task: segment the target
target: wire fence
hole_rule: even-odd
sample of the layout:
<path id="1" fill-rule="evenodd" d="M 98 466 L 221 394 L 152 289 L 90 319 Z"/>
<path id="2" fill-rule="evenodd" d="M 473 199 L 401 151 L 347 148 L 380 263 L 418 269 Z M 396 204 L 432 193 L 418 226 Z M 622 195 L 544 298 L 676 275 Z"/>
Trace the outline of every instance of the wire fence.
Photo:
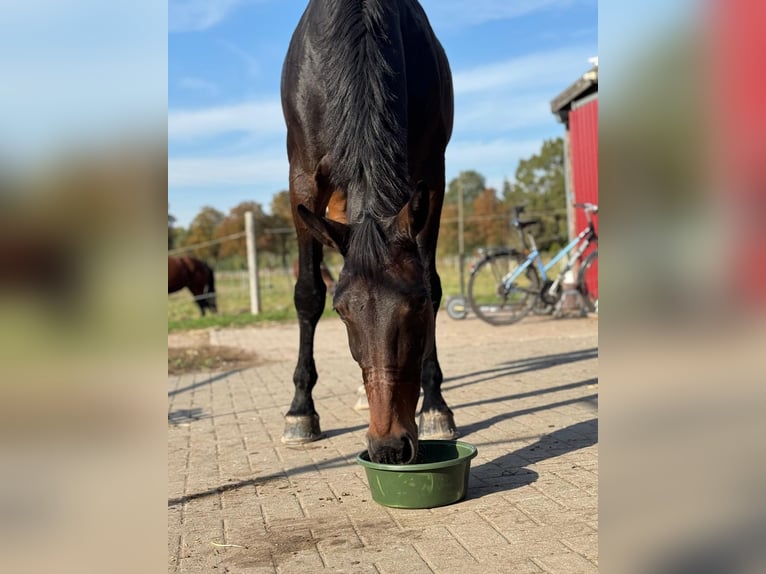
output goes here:
<path id="1" fill-rule="evenodd" d="M 250 276 L 246 257 L 240 255 L 221 257 L 210 254 L 221 252 L 220 247 L 235 242 L 241 242 L 247 236 L 244 230 L 221 237 L 168 250 L 168 256 L 196 255 L 202 250 L 207 250 L 203 258 L 215 272 L 216 301 L 219 314 L 239 315 L 251 312 Z M 256 229 L 256 241 L 265 236 L 281 236 L 281 252 L 260 252 L 257 267 L 261 310 L 289 316 L 293 315 L 294 264 L 297 258 L 294 247 L 295 230 L 290 227 Z M 461 292 L 461 268 L 459 255 L 456 248 L 440 251 L 437 263 L 437 269 L 441 278 L 445 301 L 449 295 Z M 187 289 L 169 294 L 168 307 L 168 321 L 191 319 L 199 317 L 201 312 L 195 302 L 211 296 L 207 293 L 195 298 Z M 464 217 L 464 224 L 483 224 L 493 221 L 507 221 L 497 245 L 515 245 L 518 239 L 510 224 L 510 214 L 504 211 L 500 213 L 468 216 Z M 343 261 L 338 254 L 325 249 L 325 262 L 332 276 L 337 279 Z M 443 239 L 450 234 L 454 240 L 458 221 L 458 217 L 445 217 L 441 221 Z M 524 218 L 559 217 L 567 212 L 563 210 L 524 213 Z M 492 247 L 482 244 L 466 250 L 463 273 L 468 274 L 475 247 Z M 229 252 L 238 251 L 230 248 Z"/>
<path id="2" fill-rule="evenodd" d="M 246 237 L 246 232 L 242 231 L 221 237 L 168 250 L 168 256 L 200 256 L 200 250 L 206 250 L 203 259 L 214 270 L 215 284 L 215 298 L 219 314 L 232 315 L 251 314 L 252 304 L 250 278 L 251 274 L 245 257 L 241 253 L 224 257 L 215 256 L 223 245 L 239 242 Z M 291 254 L 262 253 L 257 264 L 257 276 L 260 299 L 262 309 L 274 313 L 291 314 L 293 307 L 292 298 L 294 283 Z M 168 295 L 168 321 L 178 321 L 200 317 L 201 311 L 195 303 L 211 296 L 206 294 L 195 297 L 186 289 Z M 294 236 L 294 230 L 290 228 L 259 229 L 255 240 L 262 235 L 282 235 L 287 237 Z M 230 249 L 228 253 L 238 253 L 239 247 Z"/>
<path id="3" fill-rule="evenodd" d="M 203 248 L 215 245 L 218 245 L 241 238 L 245 236 L 245 231 L 239 232 L 219 238 L 173 249 L 168 251 L 168 255 L 172 256 L 184 253 L 193 252 Z"/>

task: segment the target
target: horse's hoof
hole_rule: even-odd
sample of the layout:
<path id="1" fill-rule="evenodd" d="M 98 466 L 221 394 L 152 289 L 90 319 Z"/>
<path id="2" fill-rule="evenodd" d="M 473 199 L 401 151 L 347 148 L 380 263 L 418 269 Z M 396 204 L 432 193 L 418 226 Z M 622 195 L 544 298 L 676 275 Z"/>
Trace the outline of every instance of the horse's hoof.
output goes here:
<path id="1" fill-rule="evenodd" d="M 369 405 L 364 385 L 362 385 L 357 389 L 358 399 L 354 407 L 355 410 L 369 410 Z"/>
<path id="2" fill-rule="evenodd" d="M 320 431 L 319 416 L 315 414 L 313 415 L 305 415 L 299 416 L 285 415 L 285 425 L 283 434 L 281 438 L 281 442 L 289 445 L 302 444 L 315 441 L 325 437 L 326 435 Z"/>
<path id="3" fill-rule="evenodd" d="M 421 413 L 418 427 L 420 439 L 456 439 L 459 435 L 454 421 L 454 417 L 451 412 L 430 411 Z"/>

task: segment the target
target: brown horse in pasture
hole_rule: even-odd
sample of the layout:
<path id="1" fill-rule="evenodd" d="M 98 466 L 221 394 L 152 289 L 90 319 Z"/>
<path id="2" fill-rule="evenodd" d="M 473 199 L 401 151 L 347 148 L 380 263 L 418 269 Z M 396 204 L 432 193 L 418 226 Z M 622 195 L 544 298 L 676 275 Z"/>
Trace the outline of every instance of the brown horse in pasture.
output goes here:
<path id="1" fill-rule="evenodd" d="M 285 418 L 284 443 L 302 443 L 323 437 L 311 393 L 317 379 L 313 350 L 315 328 L 325 306 L 326 287 L 321 276 L 322 244 L 338 249 L 344 259 L 332 304 L 346 326 L 351 354 L 360 366 L 370 409 L 368 449 L 372 461 L 397 464 L 411 463 L 417 457 L 418 437 L 453 438 L 457 435 L 453 415 L 441 395 L 442 375 L 435 346 L 434 325 L 443 290 L 434 264 L 445 185 L 445 152 L 453 124 L 453 89 L 448 61 L 419 3 L 414 0 L 310 0 L 294 32 L 282 70 L 282 105 L 287 126 L 290 196 L 299 249 L 299 274 L 293 295 L 300 326 L 299 354 L 293 378 L 296 392 Z M 420 386 L 424 394 L 419 426 L 415 421 Z"/>
<path id="2" fill-rule="evenodd" d="M 168 256 L 168 293 L 172 293 L 187 287 L 193 295 L 195 302 L 204 316 L 207 308 L 213 313 L 217 312 L 217 305 L 215 288 L 214 271 L 205 263 L 195 258 L 187 256 L 183 257 L 176 257 Z"/>

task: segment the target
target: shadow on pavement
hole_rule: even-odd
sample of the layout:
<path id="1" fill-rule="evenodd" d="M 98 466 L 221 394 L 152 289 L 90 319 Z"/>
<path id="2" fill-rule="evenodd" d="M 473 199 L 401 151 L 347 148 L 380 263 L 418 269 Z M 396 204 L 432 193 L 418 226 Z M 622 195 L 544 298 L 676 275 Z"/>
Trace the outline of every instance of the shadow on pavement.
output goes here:
<path id="1" fill-rule="evenodd" d="M 470 469 L 471 476 L 480 480 L 481 484 L 469 485 L 467 499 L 477 498 L 495 492 L 515 489 L 535 482 L 539 477 L 538 473 L 523 466 L 533 464 L 593 445 L 598 442 L 598 419 L 587 420 L 544 435 L 537 442 Z"/>
<path id="2" fill-rule="evenodd" d="M 441 387 L 445 390 L 458 388 L 512 375 L 516 375 L 528 372 L 576 362 L 584 360 L 594 359 L 598 357 L 598 348 L 593 348 L 565 353 L 545 355 L 506 362 L 497 367 L 445 378 Z M 476 379 L 453 385 L 449 384 L 454 381 L 471 378 L 480 377 Z"/>
<path id="3" fill-rule="evenodd" d="M 224 379 L 229 376 L 246 370 L 243 368 L 241 369 L 236 369 L 223 372 L 203 380 L 184 387 L 172 390 L 168 392 L 168 398 L 206 385 L 212 384 L 217 381 Z"/>
<path id="4" fill-rule="evenodd" d="M 597 384 L 598 380 L 597 377 L 585 380 L 553 387 L 498 397 L 492 397 L 468 403 L 452 406 L 453 410 L 468 407 L 476 406 L 489 403 L 521 399 L 562 391 L 571 390 Z M 515 414 L 526 414 L 520 411 Z M 507 415 L 514 416 L 514 412 Z M 542 408 L 549 408 L 549 406 L 541 407 Z M 484 424 L 482 422 L 474 424 Z M 503 416 L 500 420 L 507 417 Z M 556 403 L 556 407 L 560 403 Z M 590 395 L 589 398 L 595 395 Z M 585 400 L 584 398 L 579 400 Z"/>
<path id="5" fill-rule="evenodd" d="M 206 490 L 188 494 L 181 497 L 173 498 L 168 499 L 168 507 L 172 507 L 196 500 L 219 494 L 224 492 L 236 490 L 249 486 L 258 485 L 263 485 L 276 480 L 282 480 L 294 475 L 301 474 L 305 472 L 315 472 L 323 469 L 350 466 L 355 464 L 356 453 L 352 456 L 340 456 L 318 462 L 311 462 L 305 465 L 293 468 L 288 471 L 282 471 L 245 480 L 231 482 L 223 485 L 212 487 Z"/>
<path id="6" fill-rule="evenodd" d="M 168 424 L 177 425 L 208 418 L 201 408 L 194 408 L 190 409 L 178 409 L 168 413 Z"/>

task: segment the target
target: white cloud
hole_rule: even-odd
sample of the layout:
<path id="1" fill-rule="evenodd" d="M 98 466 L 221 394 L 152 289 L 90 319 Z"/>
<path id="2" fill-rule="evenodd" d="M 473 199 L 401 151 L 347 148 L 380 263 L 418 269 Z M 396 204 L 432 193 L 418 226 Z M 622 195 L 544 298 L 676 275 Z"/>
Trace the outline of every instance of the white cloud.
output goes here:
<path id="1" fill-rule="evenodd" d="M 493 187 L 499 192 L 502 188 L 503 180 L 507 178 L 512 181 L 519 161 L 532 155 L 540 150 L 543 138 L 535 139 L 513 140 L 505 138 L 500 138 L 488 140 L 465 140 L 455 141 L 449 144 L 446 154 L 446 181 L 450 181 L 462 171 L 469 170 L 475 170 L 484 176 L 488 187 Z"/>
<path id="2" fill-rule="evenodd" d="M 220 91 L 219 87 L 214 83 L 197 77 L 184 77 L 178 81 L 179 86 L 187 90 L 201 93 L 212 96 L 217 95 Z"/>
<path id="3" fill-rule="evenodd" d="M 170 0 L 168 6 L 168 13 L 169 19 L 168 26 L 170 32 L 183 32 L 204 30 L 214 26 L 223 20 L 238 7 L 243 4 L 245 0 Z"/>
<path id="4" fill-rule="evenodd" d="M 506 133 L 510 130 L 537 127 L 550 127 L 556 121 L 550 110 L 549 100 L 553 98 L 549 92 L 536 92 L 519 96 L 500 94 L 493 94 L 488 97 L 472 98 L 456 102 L 454 132 L 459 138 L 469 134 L 489 134 Z"/>
<path id="5" fill-rule="evenodd" d="M 495 138 L 509 138 L 513 132 L 524 130 L 525 139 L 531 133 L 539 134 L 555 132 L 558 124 L 550 109 L 550 101 L 582 73 L 591 67 L 587 58 L 593 55 L 591 48 L 576 45 L 554 50 L 534 53 L 454 72 L 455 111 L 454 140 L 459 141 L 479 137 L 485 141 Z"/>
<path id="6" fill-rule="evenodd" d="M 483 165 L 507 162 L 509 169 L 515 169 L 515 161 L 510 158 L 525 157 L 539 151 L 542 142 L 538 139 L 526 140 L 511 140 L 503 138 L 490 140 L 469 141 L 463 140 L 449 144 L 446 154 L 446 160 L 448 164 L 463 165 L 483 164 Z"/>
<path id="7" fill-rule="evenodd" d="M 220 42 L 226 49 L 242 61 L 248 74 L 253 77 L 259 74 L 261 70 L 261 65 L 258 59 L 248 52 L 232 42 L 224 40 Z"/>
<path id="8" fill-rule="evenodd" d="M 272 136 L 286 132 L 280 101 L 276 99 L 254 102 L 250 102 L 189 110 L 171 110 L 168 115 L 168 140 L 187 140 L 207 138 L 228 133 L 248 133 L 263 136 Z"/>
<path id="9" fill-rule="evenodd" d="M 531 13 L 549 9 L 562 8 L 572 5 L 576 0 L 421 0 L 424 8 L 434 26 L 438 28 L 454 28 L 481 24 L 487 22 L 517 18 Z"/>
<path id="10" fill-rule="evenodd" d="M 262 155 L 253 153 L 231 156 L 209 157 L 171 157 L 168 161 L 168 186 L 180 188 L 227 186 L 267 186 L 275 190 L 286 188 L 288 181 L 288 163 L 286 153 L 277 154 L 275 149 L 268 148 Z"/>
<path id="11" fill-rule="evenodd" d="M 590 68 L 588 58 L 594 55 L 592 48 L 585 46 L 570 46 L 560 49 L 544 52 L 540 52 L 489 64 L 466 70 L 453 72 L 453 82 L 456 95 L 489 91 L 498 89 L 519 90 L 552 86 L 564 87 L 574 81 L 577 76 Z M 551 93 L 551 98 L 557 95 Z"/>

